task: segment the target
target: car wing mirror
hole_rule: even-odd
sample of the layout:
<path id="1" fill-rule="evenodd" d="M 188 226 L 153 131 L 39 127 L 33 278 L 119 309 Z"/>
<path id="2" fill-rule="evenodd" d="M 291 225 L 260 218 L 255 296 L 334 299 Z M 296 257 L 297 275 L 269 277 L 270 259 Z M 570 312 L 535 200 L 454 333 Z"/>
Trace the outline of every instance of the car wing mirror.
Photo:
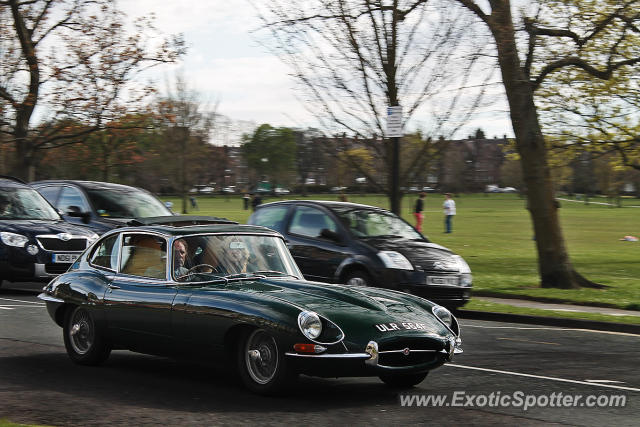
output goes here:
<path id="1" fill-rule="evenodd" d="M 342 239 L 338 233 L 328 229 L 325 228 L 320 231 L 320 237 L 328 239 L 340 244 L 342 243 Z"/>
<path id="2" fill-rule="evenodd" d="M 86 212 L 82 211 L 80 207 L 73 205 L 67 207 L 67 211 L 66 214 L 71 217 L 77 217 L 82 218 L 84 222 L 88 222 L 89 219 L 91 215 L 89 212 Z"/>

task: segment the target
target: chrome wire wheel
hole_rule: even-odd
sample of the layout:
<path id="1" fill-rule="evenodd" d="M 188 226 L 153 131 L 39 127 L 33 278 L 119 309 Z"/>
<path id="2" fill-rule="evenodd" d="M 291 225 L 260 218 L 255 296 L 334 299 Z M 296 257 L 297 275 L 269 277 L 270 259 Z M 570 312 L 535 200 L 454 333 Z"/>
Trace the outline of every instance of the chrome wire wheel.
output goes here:
<path id="1" fill-rule="evenodd" d="M 93 321 L 86 309 L 78 308 L 73 313 L 68 331 L 70 343 L 74 351 L 80 355 L 85 355 L 91 350 L 95 339 L 95 329 Z"/>
<path id="2" fill-rule="evenodd" d="M 278 371 L 279 361 L 278 348 L 274 338 L 263 330 L 255 330 L 249 336 L 246 342 L 244 354 L 247 372 L 253 381 L 258 384 L 265 385 L 272 381 Z"/>

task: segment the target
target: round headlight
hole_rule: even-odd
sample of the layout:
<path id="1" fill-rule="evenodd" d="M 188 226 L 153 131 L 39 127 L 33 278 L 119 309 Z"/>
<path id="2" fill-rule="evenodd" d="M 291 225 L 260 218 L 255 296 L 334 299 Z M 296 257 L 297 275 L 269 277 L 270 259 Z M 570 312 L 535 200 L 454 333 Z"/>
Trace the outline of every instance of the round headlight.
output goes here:
<path id="1" fill-rule="evenodd" d="M 5 244 L 9 246 L 20 247 L 24 247 L 28 241 L 27 237 L 19 234 L 8 232 L 0 232 L 0 240 Z"/>
<path id="2" fill-rule="evenodd" d="M 26 247 L 27 252 L 31 255 L 36 255 L 39 251 L 38 247 L 35 245 L 31 244 Z"/>
<path id="3" fill-rule="evenodd" d="M 322 331 L 322 323 L 318 315 L 314 312 L 304 311 L 299 314 L 298 319 L 298 324 L 300 329 L 305 336 L 310 339 L 313 340 L 319 337 Z"/>
<path id="4" fill-rule="evenodd" d="M 450 327 L 452 326 L 453 320 L 452 314 L 445 307 L 439 306 L 434 306 L 432 309 L 433 314 L 437 317 L 445 324 Z"/>

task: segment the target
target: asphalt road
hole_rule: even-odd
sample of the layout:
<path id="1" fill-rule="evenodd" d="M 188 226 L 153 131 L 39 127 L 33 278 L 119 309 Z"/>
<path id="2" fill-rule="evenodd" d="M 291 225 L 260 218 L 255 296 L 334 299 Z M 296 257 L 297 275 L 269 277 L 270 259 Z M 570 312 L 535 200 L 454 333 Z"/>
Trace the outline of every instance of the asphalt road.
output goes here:
<path id="1" fill-rule="evenodd" d="M 201 425 L 206 424 L 267 425 L 291 424 L 388 425 L 430 424 L 445 425 L 532 425 L 549 424 L 586 425 L 637 425 L 640 412 L 640 372 L 638 368 L 640 336 L 625 334 L 517 324 L 463 320 L 463 353 L 451 363 L 432 372 L 423 383 L 407 392 L 389 389 L 375 378 L 322 379 L 303 377 L 288 396 L 277 398 L 260 397 L 245 391 L 223 367 L 205 366 L 120 351 L 114 352 L 105 365 L 95 368 L 73 365 L 67 357 L 62 342 L 61 329 L 50 320 L 43 305 L 35 297 L 39 284 L 0 288 L 0 418 L 20 423 L 58 425 Z M 444 397 L 441 405 L 416 406 L 416 399 L 411 407 L 401 405 L 403 397 L 407 399 Z M 616 397 L 624 395 L 625 407 L 597 407 Z M 543 405 L 523 409 L 527 400 Z M 577 405 L 558 407 L 569 400 L 577 400 Z M 594 398 L 595 407 L 587 407 L 589 396 Z"/>

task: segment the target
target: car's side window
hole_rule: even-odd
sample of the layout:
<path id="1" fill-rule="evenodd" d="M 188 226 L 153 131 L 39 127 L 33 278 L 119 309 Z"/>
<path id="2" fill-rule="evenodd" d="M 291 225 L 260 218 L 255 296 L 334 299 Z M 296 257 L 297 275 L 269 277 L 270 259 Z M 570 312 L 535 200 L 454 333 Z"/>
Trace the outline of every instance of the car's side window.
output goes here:
<path id="1" fill-rule="evenodd" d="M 151 278 L 162 279 L 166 279 L 166 263 L 167 243 L 165 239 L 161 237 L 147 234 L 125 234 L 123 242 L 120 269 L 121 273 Z"/>
<path id="2" fill-rule="evenodd" d="M 106 238 L 99 243 L 98 243 L 90 257 L 89 261 L 92 265 L 109 269 L 110 270 L 117 271 L 118 247 L 119 249 L 118 240 L 118 235 L 113 235 Z"/>
<path id="3" fill-rule="evenodd" d="M 297 207 L 291 222 L 289 230 L 290 233 L 315 238 L 320 237 L 321 229 L 327 229 L 331 231 L 336 232 L 338 228 L 334 220 L 321 210 L 307 206 L 301 206 Z"/>
<path id="4" fill-rule="evenodd" d="M 64 186 L 56 207 L 66 214 L 69 210 L 69 206 L 76 206 L 80 208 L 81 212 L 86 212 L 90 211 L 89 205 L 81 191 L 72 187 Z"/>
<path id="5" fill-rule="evenodd" d="M 257 210 L 254 216 L 253 223 L 256 225 L 264 226 L 277 231 L 282 231 L 284 225 L 284 221 L 288 210 L 288 206 L 273 206 L 275 207 L 262 208 Z"/>
<path id="6" fill-rule="evenodd" d="M 60 190 L 60 186 L 43 186 L 37 188 L 37 191 L 50 203 L 54 206 L 56 206 L 57 197 L 58 197 Z"/>

